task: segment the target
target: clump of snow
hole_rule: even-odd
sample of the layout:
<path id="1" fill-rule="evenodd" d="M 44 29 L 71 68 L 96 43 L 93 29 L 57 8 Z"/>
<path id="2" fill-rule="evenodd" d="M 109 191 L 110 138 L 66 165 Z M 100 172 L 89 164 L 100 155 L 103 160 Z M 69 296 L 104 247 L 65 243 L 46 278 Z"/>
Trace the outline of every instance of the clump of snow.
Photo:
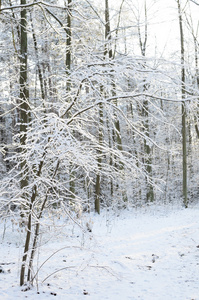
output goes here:
<path id="1" fill-rule="evenodd" d="M 34 265 L 35 283 L 34 287 L 19 287 L 19 273 L 25 233 L 21 230 L 17 231 L 13 224 L 8 222 L 1 224 L 0 267 L 0 299 L 6 300 L 15 299 L 46 299 L 73 300 L 90 299 L 95 300 L 102 299 L 119 300 L 123 299 L 162 300 L 184 300 L 199 299 L 198 293 L 199 271 L 199 208 L 179 209 L 168 210 L 164 209 L 158 211 L 153 207 L 143 210 L 124 211 L 117 215 L 111 211 L 100 215 L 87 215 L 87 225 L 90 230 L 86 233 L 81 231 L 79 227 L 68 222 L 64 227 L 60 226 L 60 232 L 52 238 L 49 232 L 43 233 L 40 239 L 40 246 Z"/>

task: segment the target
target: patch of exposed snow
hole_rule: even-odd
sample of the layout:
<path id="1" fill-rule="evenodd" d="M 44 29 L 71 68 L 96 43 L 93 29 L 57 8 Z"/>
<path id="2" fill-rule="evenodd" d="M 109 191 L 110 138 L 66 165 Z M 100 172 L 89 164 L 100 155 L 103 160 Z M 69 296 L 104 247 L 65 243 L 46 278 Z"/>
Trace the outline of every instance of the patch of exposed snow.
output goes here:
<path id="1" fill-rule="evenodd" d="M 124 211 L 118 216 L 110 212 L 99 215 L 89 215 L 89 222 L 93 232 L 84 235 L 78 227 L 70 224 L 62 227 L 60 222 L 60 233 L 48 239 L 49 233 L 43 233 L 40 241 L 41 247 L 35 260 L 34 270 L 35 274 L 43 262 L 45 262 L 36 276 L 38 284 L 29 290 L 23 291 L 19 284 L 19 273 L 25 233 L 16 230 L 15 226 L 7 221 L 5 231 L 5 223 L 0 224 L 1 233 L 6 232 L 0 247 L 0 265 L 3 271 L 0 275 L 0 299 L 6 300 L 19 299 L 46 299 L 73 300 L 89 299 L 96 300 L 100 299 L 119 300 L 123 299 L 162 300 L 184 300 L 199 299 L 198 287 L 199 277 L 199 208 L 195 208 L 176 210 L 160 210 L 155 212 L 153 206 L 147 210 L 141 210 Z"/>

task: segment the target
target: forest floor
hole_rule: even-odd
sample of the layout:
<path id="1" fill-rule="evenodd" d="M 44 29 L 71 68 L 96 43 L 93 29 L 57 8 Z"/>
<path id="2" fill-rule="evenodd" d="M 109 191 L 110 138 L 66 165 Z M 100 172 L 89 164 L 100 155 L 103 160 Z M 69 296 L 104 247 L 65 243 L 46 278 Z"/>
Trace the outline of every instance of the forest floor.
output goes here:
<path id="1" fill-rule="evenodd" d="M 63 217 L 55 221 L 54 226 L 49 225 L 48 230 L 42 233 L 40 239 L 40 248 L 35 258 L 34 271 L 36 275 L 35 286 L 26 291 L 25 287 L 19 287 L 19 275 L 25 232 L 9 220 L 0 223 L 0 300 L 28 299 L 30 300 L 43 299 L 80 300 L 84 299 L 99 300 L 124 300 L 128 299 L 135 300 L 194 300 L 199 299 L 199 206 L 186 209 L 180 209 L 164 207 L 158 209 L 152 206 L 147 208 L 127 210 L 119 213 L 105 212 L 100 215 L 84 215 L 79 221 L 83 226 L 87 223 L 87 227 L 92 227 L 92 232 L 83 233 L 79 227 Z"/>

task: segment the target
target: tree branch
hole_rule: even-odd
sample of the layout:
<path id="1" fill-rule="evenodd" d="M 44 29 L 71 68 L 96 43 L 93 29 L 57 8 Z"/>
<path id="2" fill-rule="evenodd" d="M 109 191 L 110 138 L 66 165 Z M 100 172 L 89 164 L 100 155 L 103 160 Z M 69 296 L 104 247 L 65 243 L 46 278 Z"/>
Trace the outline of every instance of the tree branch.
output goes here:
<path id="1" fill-rule="evenodd" d="M 199 6 L 199 2 L 198 4 L 195 0 L 190 0 L 190 1 Z"/>
<path id="2" fill-rule="evenodd" d="M 54 8 L 58 8 L 66 10 L 67 9 L 68 9 L 67 7 L 57 6 L 59 5 L 54 5 L 41 1 L 37 1 L 39 2 L 35 2 L 27 4 L 21 5 L 17 5 L 10 7 L 10 6 L 8 7 L 0 8 L 0 11 L 9 10 L 15 9 L 26 8 L 31 7 L 35 5 L 42 5 Z"/>

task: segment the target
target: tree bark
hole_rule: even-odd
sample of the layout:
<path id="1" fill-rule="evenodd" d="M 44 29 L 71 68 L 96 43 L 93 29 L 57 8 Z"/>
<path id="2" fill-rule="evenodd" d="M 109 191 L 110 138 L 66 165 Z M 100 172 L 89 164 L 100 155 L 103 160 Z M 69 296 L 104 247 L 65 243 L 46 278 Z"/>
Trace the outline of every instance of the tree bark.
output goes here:
<path id="1" fill-rule="evenodd" d="M 71 32 L 71 8 L 72 0 L 68 0 L 68 5 L 67 20 L 66 37 L 66 70 L 67 74 L 69 74 L 71 67 L 71 39 L 72 41 L 71 37 L 72 33 Z"/>
<path id="2" fill-rule="evenodd" d="M 20 275 L 20 286 L 24 285 L 25 277 L 26 263 L 29 249 L 31 233 L 32 233 L 32 208 L 36 198 L 37 192 L 37 185 L 34 185 L 32 192 L 31 198 L 30 200 L 28 214 L 29 212 L 28 218 L 27 231 L 25 243 L 24 249 L 24 253 L 23 255 L 21 268 Z M 42 167 L 43 169 L 44 158 L 46 154 L 46 150 L 43 155 L 43 160 L 41 160 L 39 166 L 37 174 L 37 178 L 38 177 L 41 175 Z"/>
<path id="3" fill-rule="evenodd" d="M 187 209 L 188 205 L 187 190 L 187 143 L 186 139 L 187 139 L 186 118 L 186 111 L 185 96 L 186 98 L 185 85 L 186 81 L 185 80 L 185 57 L 184 42 L 183 23 L 182 16 L 182 12 L 180 2 L 180 0 L 177 0 L 178 8 L 179 27 L 180 31 L 180 36 L 181 56 L 181 85 L 182 105 L 182 154 L 183 160 L 182 158 L 183 176 L 183 201 L 184 205 Z"/>
<path id="4" fill-rule="evenodd" d="M 103 137 L 102 126 L 103 128 L 103 107 L 102 102 L 99 106 L 99 138 L 98 136 L 99 142 L 99 148 L 97 152 L 97 157 L 98 169 L 99 169 L 96 177 L 95 194 L 95 210 L 99 215 L 100 213 L 100 200 L 101 182 L 101 177 L 99 173 L 101 168 L 102 159 L 101 155 L 102 155 L 100 147 L 102 145 Z M 102 89 L 101 87 L 102 91 L 100 92 L 103 92 L 103 87 Z"/>
<path id="5" fill-rule="evenodd" d="M 29 103 L 29 98 L 28 75 L 28 68 L 27 55 L 28 57 L 27 50 L 28 50 L 27 43 L 27 19 L 26 8 L 21 9 L 20 30 L 20 76 L 19 81 L 20 85 L 19 106 L 20 136 L 20 145 L 19 152 L 25 152 L 26 139 L 27 131 L 27 127 L 30 120 Z M 26 165 L 26 160 L 24 159 L 21 163 L 20 167 L 21 169 L 21 174 L 20 185 L 22 193 L 22 196 L 27 203 L 27 194 L 25 190 L 28 185 L 29 178 L 28 177 L 28 171 Z M 21 0 L 21 5 L 26 4 L 26 0 Z M 21 211 L 22 218 L 24 215 L 23 211 Z"/>
<path id="6" fill-rule="evenodd" d="M 147 99 L 144 99 L 143 104 L 142 112 L 142 116 L 144 119 L 143 121 L 144 133 L 146 137 L 144 140 L 144 154 L 145 152 L 144 162 L 146 171 L 149 176 L 152 176 L 152 164 L 151 149 L 147 141 L 147 140 L 150 136 L 149 131 L 150 127 L 149 126 L 149 104 Z M 144 10 L 145 8 L 145 13 L 144 38 L 142 39 L 140 26 L 140 22 L 138 20 L 138 34 L 141 53 L 141 54 L 144 58 L 146 55 L 146 48 L 148 35 L 147 16 L 147 11 L 146 2 L 145 0 L 145 5 Z M 147 177 L 146 178 L 146 201 L 149 202 L 153 202 L 154 200 L 154 193 L 153 186 L 150 182 L 149 184 Z M 144 82 L 143 87 L 143 92 L 147 91 L 147 86 Z"/>

